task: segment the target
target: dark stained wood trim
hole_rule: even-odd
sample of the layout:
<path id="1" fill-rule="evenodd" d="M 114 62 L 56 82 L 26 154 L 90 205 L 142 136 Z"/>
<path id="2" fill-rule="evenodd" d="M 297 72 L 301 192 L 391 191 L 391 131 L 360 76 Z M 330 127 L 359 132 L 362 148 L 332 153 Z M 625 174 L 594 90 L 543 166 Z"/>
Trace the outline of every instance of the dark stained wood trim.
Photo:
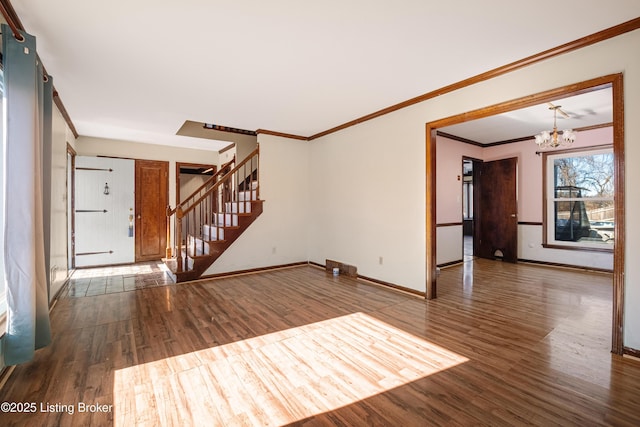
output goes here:
<path id="1" fill-rule="evenodd" d="M 488 143 L 484 144 L 476 141 L 461 137 L 445 132 L 437 131 L 437 135 L 451 139 L 460 142 L 484 148 L 508 144 L 514 143 L 523 142 L 535 139 L 535 135 L 527 136 L 506 140 Z M 603 128 L 612 127 L 613 123 L 610 122 L 591 126 L 587 126 L 573 129 L 577 132 L 581 132 Z"/>
<path id="2" fill-rule="evenodd" d="M 438 265 L 439 268 L 443 268 L 450 267 L 456 265 L 462 264 L 465 261 L 462 259 L 458 260 L 457 260 L 439 264 Z"/>
<path id="3" fill-rule="evenodd" d="M 357 277 L 358 280 L 362 280 L 380 285 L 387 287 L 421 297 L 422 299 L 424 296 L 424 292 L 419 291 L 391 283 L 361 275 L 359 274 Z"/>
<path id="4" fill-rule="evenodd" d="M 592 271 L 602 273 L 613 273 L 613 270 L 590 267 L 561 263 L 557 263 L 537 260 L 533 260 L 525 259 L 518 258 L 518 262 L 533 264 L 552 267 L 557 267 L 575 269 L 587 271 Z"/>
<path id="5" fill-rule="evenodd" d="M 53 99 L 55 104 L 72 132 L 75 138 L 79 138 L 79 135 L 60 97 L 58 92 L 54 89 L 53 95 Z"/>
<path id="6" fill-rule="evenodd" d="M 596 33 L 550 49 L 514 62 L 488 71 L 419 96 L 383 109 L 311 136 L 307 139 L 313 140 L 344 129 L 404 108 L 477 83 L 485 81 L 563 54 L 586 47 L 640 28 L 640 17 L 639 17 Z"/>
<path id="7" fill-rule="evenodd" d="M 427 256 L 427 294 L 435 298 L 436 278 L 435 272 L 436 242 L 435 230 L 436 188 L 435 178 L 436 174 L 435 156 L 437 129 L 443 127 L 493 115 L 545 102 L 549 102 L 564 96 L 580 94 L 612 86 L 613 97 L 614 141 L 613 140 L 616 184 L 615 207 L 616 211 L 615 230 L 616 239 L 614 247 L 613 289 L 612 352 L 621 355 L 623 348 L 624 291 L 625 248 L 625 214 L 624 207 L 625 199 L 624 164 L 624 120 L 623 75 L 618 73 L 576 83 L 472 111 L 459 114 L 431 122 L 426 124 L 426 219 L 426 239 L 425 243 Z M 640 23 L 640 18 L 630 22 Z"/>
<path id="8" fill-rule="evenodd" d="M 450 223 L 440 223 L 436 224 L 437 229 L 438 228 L 443 227 L 462 226 L 463 226 L 463 222 L 452 222 Z"/>
<path id="9" fill-rule="evenodd" d="M 625 156 L 624 133 L 624 102 L 623 79 L 622 74 L 618 74 L 612 83 L 613 95 L 613 112 L 614 128 L 613 143 L 614 159 L 615 193 L 614 202 L 615 210 L 614 229 L 615 241 L 614 245 L 613 312 L 612 352 L 619 355 L 623 352 L 624 303 L 625 281 L 625 253 L 626 239 L 625 232 L 626 228 L 625 201 Z"/>
<path id="10" fill-rule="evenodd" d="M 640 359 L 640 350 L 628 347 L 624 347 L 623 350 L 623 354 L 626 355 L 632 356 L 632 357 Z"/>
<path id="11" fill-rule="evenodd" d="M 406 292 L 424 298 L 425 294 L 424 292 L 416 290 L 402 286 L 392 283 L 369 277 L 358 274 L 356 277 L 357 279 L 373 283 L 387 287 L 404 292 Z M 311 266 L 326 270 L 326 266 L 322 264 L 311 261 L 307 262 Z"/>
<path id="12" fill-rule="evenodd" d="M 303 136 L 292 134 L 285 133 L 274 131 L 263 129 L 259 129 L 255 132 L 259 135 L 259 134 L 263 134 L 282 137 L 306 141 L 310 140 L 310 138 Z"/>
<path id="13" fill-rule="evenodd" d="M 517 225 L 524 225 L 537 226 L 541 226 L 544 224 L 541 222 L 529 222 L 521 221 L 517 223 L 519 224 Z"/>
<path id="14" fill-rule="evenodd" d="M 485 147 L 486 145 L 476 141 L 469 139 L 461 137 L 448 133 L 440 131 L 437 131 L 437 136 L 445 137 L 446 138 L 460 142 L 480 147 Z"/>
<path id="15" fill-rule="evenodd" d="M 603 89 L 608 87 L 612 87 L 612 81 L 621 74 L 617 73 L 599 77 L 592 79 L 545 91 L 529 96 L 522 97 L 470 111 L 438 120 L 431 123 L 437 123 L 439 128 L 499 114 L 540 104 L 546 102 L 551 102 L 563 97 L 577 95 Z"/>
<path id="16" fill-rule="evenodd" d="M 76 150 L 67 142 L 66 147 L 67 153 L 71 154 L 72 156 L 76 156 L 77 154 Z"/>
<path id="17" fill-rule="evenodd" d="M 533 136 L 525 136 L 523 137 L 515 138 L 507 140 L 499 141 L 486 144 L 483 145 L 483 147 L 491 147 L 509 144 L 527 141 L 535 139 L 535 137 Z"/>
<path id="18" fill-rule="evenodd" d="M 437 279 L 436 240 L 436 205 L 437 201 L 436 194 L 436 140 L 437 134 L 436 127 L 426 123 L 426 219 L 426 234 L 425 238 L 426 242 L 426 289 L 425 296 L 428 301 L 437 297 Z"/>
<path id="19" fill-rule="evenodd" d="M 197 280 L 189 281 L 189 283 L 200 282 L 198 281 L 209 279 L 224 278 L 228 277 L 259 273 L 268 271 L 305 266 L 309 263 L 306 261 L 301 261 L 299 262 L 292 263 L 249 269 L 232 271 L 230 272 L 219 273 L 208 275 L 204 275 L 200 276 Z"/>

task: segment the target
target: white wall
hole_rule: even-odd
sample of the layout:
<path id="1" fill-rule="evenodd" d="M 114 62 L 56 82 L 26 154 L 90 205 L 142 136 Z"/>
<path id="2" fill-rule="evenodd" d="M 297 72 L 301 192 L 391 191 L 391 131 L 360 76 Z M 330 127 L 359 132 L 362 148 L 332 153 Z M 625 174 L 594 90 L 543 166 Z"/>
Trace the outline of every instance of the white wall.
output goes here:
<path id="1" fill-rule="evenodd" d="M 201 174 L 200 175 L 194 174 L 189 174 L 183 173 L 180 177 L 180 197 L 182 202 L 205 183 L 212 176 Z"/>
<path id="2" fill-rule="evenodd" d="M 311 142 L 310 164 L 311 216 L 308 222 L 310 231 L 310 260 L 323 264 L 327 258 L 357 266 L 359 274 L 418 290 L 425 290 L 425 161 L 424 122 L 414 107 L 400 111 L 389 114 L 373 121 L 354 126 Z"/>
<path id="3" fill-rule="evenodd" d="M 208 275 L 212 274 L 307 261 L 309 210 L 309 158 L 308 143 L 301 141 L 261 134 L 258 138 L 260 145 L 260 164 L 259 185 L 260 199 L 264 200 L 263 212 L 249 227 L 222 255 L 204 274 Z"/>
<path id="4" fill-rule="evenodd" d="M 425 123 L 525 96 L 610 74 L 624 72 L 626 181 L 626 218 L 635 218 L 640 212 L 640 197 L 632 190 L 634 183 L 640 182 L 640 168 L 633 167 L 640 159 L 640 121 L 633 119 L 640 115 L 640 30 L 617 37 L 453 92 L 323 137 L 311 143 L 310 185 L 313 196 L 310 208 L 310 260 L 320 262 L 331 258 L 355 264 L 362 274 L 421 291 L 425 291 L 425 220 L 426 214 L 425 183 Z M 640 263 L 634 262 L 633 254 L 640 253 L 640 240 L 632 236 L 640 236 L 640 221 L 627 221 L 626 240 L 625 326 L 624 341 L 626 346 L 640 349 L 640 311 L 634 308 L 640 306 Z M 390 149 L 399 154 L 394 161 L 389 161 L 385 155 Z M 386 255 L 384 265 L 377 264 L 380 255 Z"/>
<path id="5" fill-rule="evenodd" d="M 78 155 L 91 156 L 105 156 L 145 160 L 169 161 L 169 203 L 175 207 L 176 162 L 181 162 L 209 164 L 218 164 L 218 155 L 217 151 L 210 151 L 189 149 L 160 145 L 137 143 L 126 141 L 80 136 L 76 142 L 76 150 Z"/>

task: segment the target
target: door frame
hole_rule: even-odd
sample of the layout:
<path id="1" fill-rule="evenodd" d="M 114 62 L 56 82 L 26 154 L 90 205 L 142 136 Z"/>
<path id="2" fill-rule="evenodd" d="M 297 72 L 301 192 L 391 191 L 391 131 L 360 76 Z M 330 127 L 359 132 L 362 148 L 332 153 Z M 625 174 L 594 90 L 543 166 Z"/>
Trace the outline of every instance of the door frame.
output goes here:
<path id="1" fill-rule="evenodd" d="M 71 271 L 75 269 L 75 162 L 77 154 L 73 147 L 67 143 L 66 148 L 66 166 L 68 168 L 66 175 L 67 179 L 66 186 L 67 208 L 67 236 L 68 240 L 67 247 L 67 277 L 70 277 Z"/>
<path id="2" fill-rule="evenodd" d="M 612 352 L 619 355 L 624 353 L 623 336 L 625 251 L 625 230 L 624 127 L 623 74 L 617 73 L 573 84 L 523 97 L 426 123 L 426 245 L 426 299 L 433 299 L 437 297 L 436 226 L 436 149 L 437 129 L 448 126 L 499 114 L 556 100 L 563 97 L 581 94 L 607 87 L 612 87 L 613 123 L 613 137 L 615 188 L 615 241 L 613 255 L 613 293 Z"/>
<path id="3" fill-rule="evenodd" d="M 472 208 L 473 212 L 472 223 L 472 254 L 474 258 L 477 251 L 478 234 L 477 212 L 479 212 L 479 205 L 481 190 L 478 185 L 479 181 L 478 176 L 480 166 L 483 162 L 483 160 L 469 156 L 462 156 L 462 164 L 463 166 L 465 161 L 472 162 L 472 181 L 473 185 L 472 198 Z M 463 261 L 464 259 L 464 217 L 463 220 L 463 237 L 462 241 L 463 249 Z M 463 177 L 463 186 L 464 184 L 464 170 L 460 173 Z"/>
<path id="4" fill-rule="evenodd" d="M 175 167 L 175 206 L 180 205 L 181 201 L 180 187 L 181 183 L 180 182 L 181 168 L 186 167 L 197 168 L 201 168 L 205 169 L 211 168 L 212 170 L 211 176 L 217 172 L 218 167 L 217 165 L 209 164 L 198 163 L 180 162 L 177 161 Z"/>
<path id="5" fill-rule="evenodd" d="M 497 259 L 496 252 L 495 242 L 506 236 L 508 238 L 503 242 L 503 247 L 499 249 L 502 253 L 501 259 L 506 262 L 517 263 L 518 237 L 518 208 L 517 204 L 518 184 L 518 157 L 508 157 L 479 163 L 481 178 L 477 181 L 479 201 L 477 215 L 477 234 L 473 237 L 478 237 L 476 248 L 477 250 L 476 256 L 487 259 Z M 492 206 L 499 205 L 509 222 L 506 227 L 502 227 L 499 236 L 487 232 L 491 227 L 496 225 L 488 211 L 487 205 Z M 511 197 L 505 200 L 500 200 L 501 203 L 497 203 L 495 198 L 486 199 L 492 195 L 492 190 L 499 187 L 504 190 L 508 188 Z M 498 177 L 492 176 L 490 172 L 496 172 L 496 166 L 503 172 L 501 165 L 506 165 L 510 168 L 509 172 Z M 507 214 L 504 209 L 505 203 L 514 204 L 513 209 Z M 491 253 L 487 252 L 486 243 L 494 247 Z M 490 213 L 497 214 L 494 210 Z M 487 176 L 494 179 L 488 179 Z"/>

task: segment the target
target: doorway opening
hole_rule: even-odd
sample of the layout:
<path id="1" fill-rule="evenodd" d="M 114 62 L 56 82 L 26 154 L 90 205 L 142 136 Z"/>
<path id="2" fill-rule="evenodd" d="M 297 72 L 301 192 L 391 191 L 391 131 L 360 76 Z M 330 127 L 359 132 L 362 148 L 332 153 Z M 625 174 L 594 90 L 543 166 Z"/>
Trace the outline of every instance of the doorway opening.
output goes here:
<path id="1" fill-rule="evenodd" d="M 625 242 L 624 229 L 625 218 L 624 211 L 624 130 L 622 74 L 613 74 L 551 90 L 460 114 L 432 122 L 426 124 L 426 255 L 426 299 L 432 299 L 437 297 L 437 270 L 436 213 L 437 198 L 436 191 L 436 140 L 438 136 L 437 130 L 450 126 L 551 102 L 563 98 L 587 93 L 607 88 L 611 88 L 612 98 L 611 102 L 613 119 L 611 123 L 615 164 L 615 232 L 616 238 L 613 250 L 613 286 L 612 353 L 623 354 L 623 318 L 625 253 L 624 252 Z"/>
<path id="2" fill-rule="evenodd" d="M 463 226 L 462 239 L 462 246 L 463 262 L 471 261 L 475 258 L 476 254 L 477 241 L 476 234 L 478 232 L 477 219 L 478 206 L 480 201 L 479 186 L 477 185 L 479 181 L 479 172 L 481 169 L 482 160 L 470 157 L 463 156 L 462 161 L 462 222 Z"/>
<path id="3" fill-rule="evenodd" d="M 201 186 L 217 172 L 217 165 L 176 162 L 176 207 L 185 200 L 185 199 Z"/>

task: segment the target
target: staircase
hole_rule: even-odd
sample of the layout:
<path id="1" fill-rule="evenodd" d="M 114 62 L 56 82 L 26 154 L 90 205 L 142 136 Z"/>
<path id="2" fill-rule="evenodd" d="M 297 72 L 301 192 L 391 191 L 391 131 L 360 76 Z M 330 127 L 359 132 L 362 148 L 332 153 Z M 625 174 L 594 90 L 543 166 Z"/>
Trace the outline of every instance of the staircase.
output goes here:
<path id="1" fill-rule="evenodd" d="M 167 207 L 167 252 L 164 261 L 173 275 L 176 283 L 198 279 L 248 227 L 262 212 L 263 201 L 259 199 L 259 147 L 235 166 L 235 158 L 225 165 L 183 202 L 174 209 Z"/>

